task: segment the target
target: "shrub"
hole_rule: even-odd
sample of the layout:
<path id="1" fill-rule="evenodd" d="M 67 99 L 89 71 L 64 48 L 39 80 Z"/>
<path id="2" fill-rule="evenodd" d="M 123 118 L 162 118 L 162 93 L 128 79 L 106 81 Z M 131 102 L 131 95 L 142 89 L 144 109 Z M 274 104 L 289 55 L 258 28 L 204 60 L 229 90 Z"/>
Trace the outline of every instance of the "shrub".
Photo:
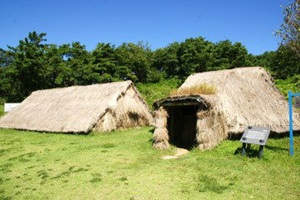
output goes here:
<path id="1" fill-rule="evenodd" d="M 190 95 L 204 94 L 208 95 L 215 94 L 217 92 L 217 88 L 215 86 L 207 84 L 208 83 L 204 83 L 199 85 L 183 88 L 179 88 L 178 90 L 173 90 L 170 95 L 173 96 Z"/>
<path id="2" fill-rule="evenodd" d="M 285 97 L 287 98 L 288 91 L 291 91 L 295 93 L 300 92 L 300 75 L 295 75 L 289 78 L 284 80 L 280 79 L 277 79 L 275 82 L 276 86 Z"/>
<path id="3" fill-rule="evenodd" d="M 181 80 L 173 78 L 171 79 L 169 79 L 165 80 L 163 78 L 160 82 L 156 83 L 145 83 L 141 84 L 141 83 L 136 84 L 137 87 L 139 91 L 142 95 L 150 107 L 152 107 L 153 103 L 158 100 L 167 96 L 170 94 L 170 91 L 173 90 L 178 87 L 182 83 Z"/>

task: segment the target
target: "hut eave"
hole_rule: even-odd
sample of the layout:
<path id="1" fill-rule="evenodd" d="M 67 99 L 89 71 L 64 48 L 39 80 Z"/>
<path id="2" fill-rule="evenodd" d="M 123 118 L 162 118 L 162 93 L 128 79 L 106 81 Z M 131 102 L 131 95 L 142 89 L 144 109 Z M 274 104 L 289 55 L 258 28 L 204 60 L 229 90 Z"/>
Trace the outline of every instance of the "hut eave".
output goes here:
<path id="1" fill-rule="evenodd" d="M 171 106 L 184 106 L 195 105 L 199 105 L 201 104 L 208 108 L 210 105 L 204 98 L 199 95 L 190 95 L 186 96 L 173 96 L 167 97 L 155 102 L 153 105 L 154 108 L 157 109 L 162 106 L 166 107 Z"/>

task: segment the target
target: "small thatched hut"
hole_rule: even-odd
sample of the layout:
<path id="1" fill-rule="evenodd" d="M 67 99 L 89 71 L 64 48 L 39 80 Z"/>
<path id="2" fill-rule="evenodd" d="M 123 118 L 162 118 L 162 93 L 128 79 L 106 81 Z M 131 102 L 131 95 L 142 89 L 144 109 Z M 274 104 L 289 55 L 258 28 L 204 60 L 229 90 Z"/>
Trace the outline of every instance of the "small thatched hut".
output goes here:
<path id="1" fill-rule="evenodd" d="M 160 100 L 154 103 L 154 108 L 156 109 L 155 116 L 154 146 L 158 148 L 168 148 L 169 143 L 188 148 L 196 145 L 200 149 L 209 149 L 214 147 L 221 141 L 229 137 L 234 134 L 241 134 L 247 126 L 265 126 L 271 128 L 272 133 L 285 133 L 289 131 L 288 104 L 286 100 L 274 86 L 270 75 L 262 67 L 248 67 L 229 70 L 214 71 L 190 75 L 179 89 L 181 90 L 202 84 L 210 85 L 216 88 L 215 94 L 207 95 L 202 94 L 171 96 Z M 299 112 L 294 112 L 294 130 L 300 131 L 300 116 Z"/>
<path id="2" fill-rule="evenodd" d="M 42 90 L 34 92 L 17 107 L 5 115 L 0 120 L 0 127 L 27 130 L 51 132 L 86 133 L 93 131 L 109 131 L 120 128 L 148 125 L 152 122 L 152 116 L 148 107 L 131 81 L 120 82 L 101 84 L 97 84 L 86 86 L 75 86 L 64 88 Z"/>

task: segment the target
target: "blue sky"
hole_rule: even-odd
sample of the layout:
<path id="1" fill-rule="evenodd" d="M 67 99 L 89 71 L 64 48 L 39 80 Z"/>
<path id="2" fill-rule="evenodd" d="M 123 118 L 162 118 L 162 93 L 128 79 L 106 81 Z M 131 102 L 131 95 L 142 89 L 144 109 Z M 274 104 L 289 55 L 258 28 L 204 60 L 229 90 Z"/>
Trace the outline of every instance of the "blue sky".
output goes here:
<path id="1" fill-rule="evenodd" d="M 125 42 L 131 42 L 146 41 L 153 50 L 164 47 L 173 42 L 181 42 L 187 39 L 201 36 L 212 42 L 217 42 L 228 39 L 233 42 L 240 42 L 247 48 L 248 52 L 257 55 L 266 51 L 277 50 L 280 39 L 273 34 L 281 25 L 283 17 L 281 5 L 282 0 L 167 0 L 46 0 L 0 0 L 0 48 L 7 49 L 7 45 L 17 46 L 19 40 L 24 39 L 31 31 L 43 32 L 47 33 L 47 43 L 62 44 L 78 41 L 85 45 L 88 50 L 93 50 L 99 42 L 110 43 L 117 46 Z"/>

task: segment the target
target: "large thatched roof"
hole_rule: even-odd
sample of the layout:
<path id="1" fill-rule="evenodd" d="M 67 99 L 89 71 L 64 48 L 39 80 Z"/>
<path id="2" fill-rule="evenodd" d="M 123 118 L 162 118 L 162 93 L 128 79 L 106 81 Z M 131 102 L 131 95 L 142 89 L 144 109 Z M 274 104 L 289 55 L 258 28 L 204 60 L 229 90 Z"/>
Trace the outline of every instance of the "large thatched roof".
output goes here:
<path id="1" fill-rule="evenodd" d="M 126 127 L 130 126 L 147 125 L 152 121 L 152 117 L 150 111 L 131 81 L 118 82 L 103 84 L 98 84 L 87 86 L 75 86 L 64 88 L 35 91 L 17 107 L 5 115 L 0 120 L 0 127 L 5 128 L 23 129 L 28 130 L 54 132 L 88 132 L 92 130 L 109 131 L 118 128 Z"/>
<path id="2" fill-rule="evenodd" d="M 205 99 L 216 109 L 223 113 L 225 121 L 229 133 L 240 133 L 249 125 L 256 125 L 270 127 L 272 131 L 277 133 L 288 132 L 289 128 L 288 109 L 288 102 L 275 87 L 272 81 L 272 78 L 267 71 L 260 67 L 249 67 L 245 68 L 239 68 L 228 70 L 214 71 L 190 75 L 180 88 L 185 88 L 205 83 L 217 87 L 217 92 L 213 95 L 200 95 Z M 294 112 L 294 130 L 300 131 L 300 116 L 299 112 Z"/>

